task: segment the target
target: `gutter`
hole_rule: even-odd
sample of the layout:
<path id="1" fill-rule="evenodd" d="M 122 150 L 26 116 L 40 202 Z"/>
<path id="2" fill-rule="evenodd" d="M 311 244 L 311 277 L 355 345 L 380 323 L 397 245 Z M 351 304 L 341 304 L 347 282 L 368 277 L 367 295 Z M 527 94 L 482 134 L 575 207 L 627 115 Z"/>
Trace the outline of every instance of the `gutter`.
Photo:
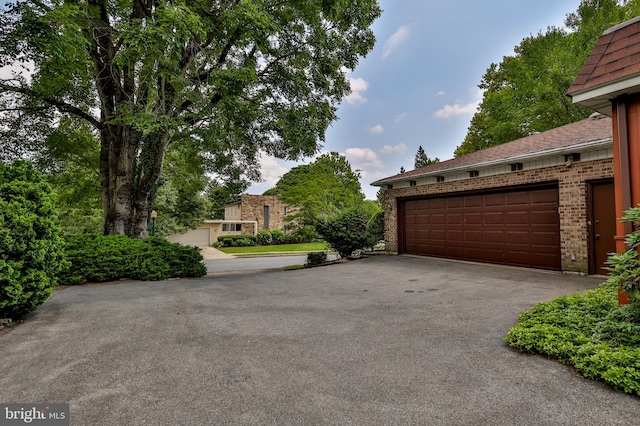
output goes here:
<path id="1" fill-rule="evenodd" d="M 534 153 L 523 154 L 479 163 L 469 164 L 461 166 L 425 172 L 417 174 L 398 176 L 400 177 L 379 180 L 369 184 L 372 186 L 381 186 L 392 183 L 402 182 L 419 178 L 453 173 L 491 167 L 497 165 L 509 164 L 509 162 L 520 162 L 536 160 L 548 157 L 561 155 L 578 151 L 584 152 L 613 143 L 613 138 L 607 138 L 599 140 L 586 142 L 565 147 L 551 149 Z"/>

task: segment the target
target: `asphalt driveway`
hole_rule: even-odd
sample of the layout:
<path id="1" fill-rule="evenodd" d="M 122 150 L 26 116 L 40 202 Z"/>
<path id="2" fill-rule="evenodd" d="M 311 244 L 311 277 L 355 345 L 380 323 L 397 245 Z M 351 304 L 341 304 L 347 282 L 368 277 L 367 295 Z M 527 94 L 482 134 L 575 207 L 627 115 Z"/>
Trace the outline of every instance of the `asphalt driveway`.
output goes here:
<path id="1" fill-rule="evenodd" d="M 26 322 L 0 337 L 0 402 L 70 402 L 72 425 L 226 425 L 230 424 L 309 425 L 636 425 L 640 414 L 640 399 L 614 391 L 604 384 L 581 378 L 569 368 L 539 356 L 523 355 L 509 348 L 502 339 L 521 311 L 554 297 L 596 287 L 598 279 L 421 258 L 391 256 L 372 258 L 305 270 L 218 275 L 196 279 L 155 282 L 126 282 L 61 289 Z"/>

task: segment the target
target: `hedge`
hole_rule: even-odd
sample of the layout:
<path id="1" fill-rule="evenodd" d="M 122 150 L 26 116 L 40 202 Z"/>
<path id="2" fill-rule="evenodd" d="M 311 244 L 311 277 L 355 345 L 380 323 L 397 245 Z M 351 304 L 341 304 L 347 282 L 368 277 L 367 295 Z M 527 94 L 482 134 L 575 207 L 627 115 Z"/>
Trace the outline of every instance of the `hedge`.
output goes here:
<path id="1" fill-rule="evenodd" d="M 169 242 L 161 238 L 155 237 L 149 237 L 144 240 L 133 239 L 120 235 L 108 235 L 85 234 L 67 238 L 66 258 L 70 261 L 70 266 L 61 275 L 61 284 L 69 285 L 117 280 L 121 278 L 127 278 L 151 281 L 177 277 L 198 277 L 206 274 L 206 268 L 202 262 L 203 258 L 198 248 Z"/>

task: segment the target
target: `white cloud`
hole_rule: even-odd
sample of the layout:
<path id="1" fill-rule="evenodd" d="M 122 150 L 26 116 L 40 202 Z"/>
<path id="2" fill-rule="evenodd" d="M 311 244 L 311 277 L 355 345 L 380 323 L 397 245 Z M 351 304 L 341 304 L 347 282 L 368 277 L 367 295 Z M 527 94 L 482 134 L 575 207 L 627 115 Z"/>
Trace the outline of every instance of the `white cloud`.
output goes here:
<path id="1" fill-rule="evenodd" d="M 383 49 L 383 58 L 387 57 L 395 50 L 399 47 L 407 40 L 409 35 L 409 31 L 408 27 L 403 25 L 399 27 L 393 35 L 385 41 Z"/>
<path id="2" fill-rule="evenodd" d="M 378 125 L 372 127 L 368 129 L 368 132 L 371 134 L 379 134 L 384 132 L 384 129 L 382 125 L 378 124 Z"/>
<path id="3" fill-rule="evenodd" d="M 367 170 L 376 169 L 380 169 L 384 167 L 382 162 L 374 151 L 369 148 L 348 148 L 345 152 L 345 156 L 354 170 L 360 169 L 364 172 Z"/>
<path id="4" fill-rule="evenodd" d="M 462 115 L 471 116 L 476 113 L 483 98 L 484 91 L 475 86 L 469 90 L 472 99 L 476 100 L 465 104 L 461 101 L 457 100 L 453 105 L 448 104 L 432 114 L 437 118 L 449 118 Z"/>
<path id="5" fill-rule="evenodd" d="M 395 120 L 394 118 L 395 123 L 400 123 L 398 122 L 402 121 L 405 117 L 406 119 L 407 113 L 401 113 L 397 115 L 396 114 Z"/>
<path id="6" fill-rule="evenodd" d="M 435 112 L 433 115 L 438 118 L 450 118 L 455 116 L 466 115 L 472 116 L 477 110 L 479 106 L 480 100 L 470 103 L 464 105 L 457 102 L 453 105 L 446 105 L 441 109 Z"/>
<path id="7" fill-rule="evenodd" d="M 363 94 L 368 88 L 368 82 L 362 78 L 349 78 L 350 86 L 352 91 L 349 95 L 345 97 L 346 101 L 350 104 L 355 104 L 353 105 L 361 104 L 367 102 L 367 98 Z"/>
<path id="8" fill-rule="evenodd" d="M 394 146 L 386 145 L 379 151 L 383 154 L 398 153 L 402 153 L 406 151 L 407 150 L 407 146 L 403 143 Z"/>
<path id="9" fill-rule="evenodd" d="M 440 91 L 436 93 L 435 96 L 441 96 L 446 95 L 446 92 L 444 91 Z"/>
<path id="10" fill-rule="evenodd" d="M 290 170 L 281 164 L 273 157 L 265 155 L 262 155 L 260 162 L 261 168 L 261 172 L 263 180 L 263 185 L 267 187 L 267 189 L 275 186 L 282 176 Z"/>

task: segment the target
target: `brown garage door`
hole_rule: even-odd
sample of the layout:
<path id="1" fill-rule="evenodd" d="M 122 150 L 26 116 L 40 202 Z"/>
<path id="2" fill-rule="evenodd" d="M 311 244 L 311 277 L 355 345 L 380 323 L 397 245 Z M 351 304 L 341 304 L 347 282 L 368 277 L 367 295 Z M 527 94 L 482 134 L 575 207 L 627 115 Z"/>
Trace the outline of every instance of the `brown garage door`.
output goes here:
<path id="1" fill-rule="evenodd" d="M 400 203 L 401 251 L 405 253 L 474 261 L 557 270 L 561 268 L 558 202 L 558 188 L 551 187 L 468 194 L 444 197 L 406 200 Z"/>

